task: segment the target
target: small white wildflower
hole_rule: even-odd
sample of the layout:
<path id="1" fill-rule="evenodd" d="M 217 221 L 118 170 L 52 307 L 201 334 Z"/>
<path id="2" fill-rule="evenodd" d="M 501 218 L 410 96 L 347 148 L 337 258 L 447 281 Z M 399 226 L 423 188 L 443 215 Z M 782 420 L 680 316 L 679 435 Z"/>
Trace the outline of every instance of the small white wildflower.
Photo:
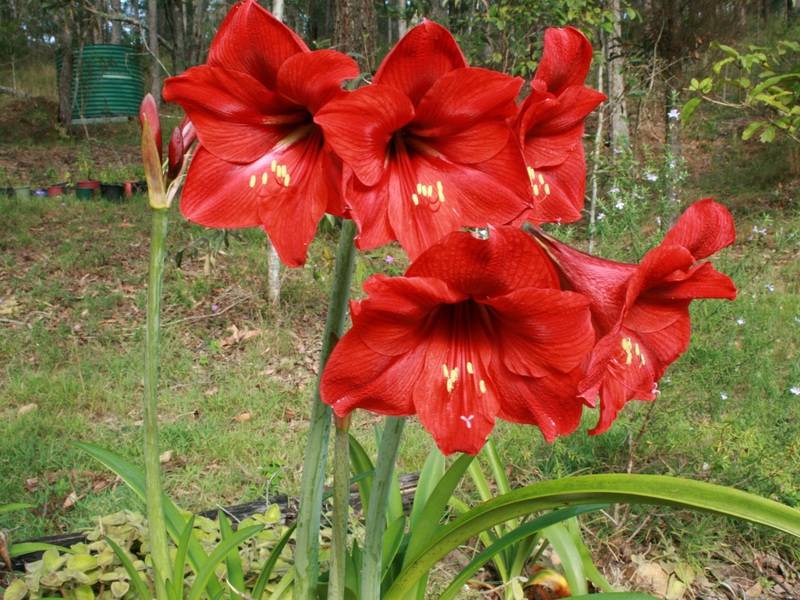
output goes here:
<path id="1" fill-rule="evenodd" d="M 674 108 L 669 111 L 667 115 L 669 119 L 674 119 L 676 120 L 680 118 L 680 111 L 676 108 Z"/>
<path id="2" fill-rule="evenodd" d="M 796 317 L 796 315 L 794 318 L 795 322 L 796 322 L 800 324 L 800 317 Z"/>
<path id="3" fill-rule="evenodd" d="M 800 396 L 800 386 L 792 386 L 794 387 L 790 388 L 790 392 L 794 395 Z"/>
<path id="4" fill-rule="evenodd" d="M 744 318 L 741 318 L 737 319 L 736 323 L 741 326 L 742 324 L 743 326 L 746 322 Z"/>
<path id="5" fill-rule="evenodd" d="M 662 220 L 660 216 L 657 216 L 656 215 L 655 220 L 658 226 L 661 226 L 662 222 Z"/>
<path id="6" fill-rule="evenodd" d="M 766 228 L 760 229 L 756 226 L 754 225 L 752 232 L 760 235 L 765 236 L 767 235 L 767 231 Z"/>
<path id="7" fill-rule="evenodd" d="M 774 292 L 775 288 L 774 285 L 770 284 L 766 284 L 765 287 L 768 291 L 773 292 Z"/>
<path id="8" fill-rule="evenodd" d="M 646 172 L 645 177 L 648 181 L 654 182 L 658 180 L 658 176 L 656 174 L 652 173 L 647 173 Z"/>
<path id="9" fill-rule="evenodd" d="M 615 205 L 615 206 L 618 210 L 622 210 L 624 208 L 625 204 L 623 201 L 619 200 L 618 200 Z"/>
<path id="10" fill-rule="evenodd" d="M 598 213 L 596 217 L 596 220 L 599 221 L 605 218 L 605 214 L 603 213 Z"/>
<path id="11" fill-rule="evenodd" d="M 720 397 L 723 401 L 728 399 L 728 397 L 727 393 L 723 392 L 721 392 L 720 395 Z"/>
<path id="12" fill-rule="evenodd" d="M 620 191 L 620 189 L 616 187 L 609 189 L 609 193 L 614 194 L 619 193 Z"/>
<path id="13" fill-rule="evenodd" d="M 623 151 L 620 149 L 616 147 L 614 148 L 613 149 L 613 153 L 616 154 L 621 154 Z"/>

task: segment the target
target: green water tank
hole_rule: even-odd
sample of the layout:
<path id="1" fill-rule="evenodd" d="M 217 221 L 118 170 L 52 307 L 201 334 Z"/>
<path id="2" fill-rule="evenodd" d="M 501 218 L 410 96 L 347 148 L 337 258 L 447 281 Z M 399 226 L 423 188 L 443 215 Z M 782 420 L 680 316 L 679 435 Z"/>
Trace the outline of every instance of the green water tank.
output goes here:
<path id="1" fill-rule="evenodd" d="M 125 119 L 130 116 L 138 115 L 140 104 L 144 94 L 141 59 L 132 47 L 116 45 L 91 45 L 73 51 L 73 70 L 71 86 L 71 99 L 74 103 L 71 125 L 106 122 Z M 61 56 L 57 56 L 57 70 L 60 75 L 63 62 Z"/>

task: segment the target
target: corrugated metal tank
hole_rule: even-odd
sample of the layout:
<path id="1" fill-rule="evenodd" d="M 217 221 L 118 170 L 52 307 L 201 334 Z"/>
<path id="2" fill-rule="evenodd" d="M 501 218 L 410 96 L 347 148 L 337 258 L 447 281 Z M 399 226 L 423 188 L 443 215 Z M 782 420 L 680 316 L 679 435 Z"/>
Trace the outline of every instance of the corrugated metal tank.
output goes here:
<path id="1" fill-rule="evenodd" d="M 137 115 L 143 95 L 143 82 L 141 60 L 131 47 L 115 45 L 92 45 L 73 51 L 73 73 L 71 87 L 71 97 L 75 102 L 71 125 L 97 122 L 106 122 Z M 57 70 L 60 75 L 62 65 L 62 56 L 56 56 Z"/>

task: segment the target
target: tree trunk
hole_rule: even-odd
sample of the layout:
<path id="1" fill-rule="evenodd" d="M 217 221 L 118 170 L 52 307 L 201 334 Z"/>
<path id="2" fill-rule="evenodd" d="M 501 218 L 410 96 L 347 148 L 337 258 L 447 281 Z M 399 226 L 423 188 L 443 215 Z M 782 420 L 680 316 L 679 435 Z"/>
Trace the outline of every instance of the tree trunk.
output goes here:
<path id="1" fill-rule="evenodd" d="M 275 247 L 267 237 L 268 267 L 268 292 L 270 303 L 277 305 L 280 300 L 280 290 L 281 286 L 280 273 L 280 268 L 281 262 Z M 284 13 L 284 0 L 274 0 L 273 4 L 272 13 L 275 18 L 282 21 Z"/>
<path id="2" fill-rule="evenodd" d="M 611 0 L 610 9 L 614 16 L 614 31 L 613 36 L 605 36 L 605 50 L 608 67 L 608 93 L 610 105 L 610 132 L 612 147 L 616 149 L 629 148 L 630 140 L 626 104 L 621 35 L 621 15 L 620 0 Z"/>
<path id="3" fill-rule="evenodd" d="M 159 51 L 158 26 L 158 4 L 157 0 L 148 0 L 148 11 L 147 15 L 148 33 L 148 42 L 149 50 L 152 59 L 150 68 L 151 82 L 151 87 L 150 92 L 154 99 L 157 106 L 161 106 L 161 96 L 162 78 Z"/>
<path id="4" fill-rule="evenodd" d="M 71 85 L 73 70 L 73 62 L 72 43 L 73 39 L 72 28 L 72 21 L 69 7 L 62 8 L 63 14 L 63 22 L 61 25 L 58 36 L 58 41 L 59 51 L 62 57 L 62 67 L 58 77 L 57 88 L 58 86 L 58 121 L 63 127 L 68 127 L 71 119 L 72 109 Z"/>
<path id="5" fill-rule="evenodd" d="M 207 15 L 207 0 L 195 0 L 191 29 L 191 37 L 187 54 L 188 65 L 193 66 L 198 65 L 203 63 L 205 58 L 205 30 Z"/>
<path id="6" fill-rule="evenodd" d="M 110 36 L 110 44 L 115 45 L 121 44 L 122 34 L 122 23 L 118 20 L 111 20 L 110 23 L 111 27 Z M 122 12 L 121 0 L 110 0 L 110 6 L 112 14 L 118 14 Z"/>
<path id="7" fill-rule="evenodd" d="M 376 53 L 377 29 L 377 17 L 372 0 L 337 0 L 333 37 L 334 45 L 342 51 L 356 55 L 359 66 L 362 72 L 372 72 Z"/>

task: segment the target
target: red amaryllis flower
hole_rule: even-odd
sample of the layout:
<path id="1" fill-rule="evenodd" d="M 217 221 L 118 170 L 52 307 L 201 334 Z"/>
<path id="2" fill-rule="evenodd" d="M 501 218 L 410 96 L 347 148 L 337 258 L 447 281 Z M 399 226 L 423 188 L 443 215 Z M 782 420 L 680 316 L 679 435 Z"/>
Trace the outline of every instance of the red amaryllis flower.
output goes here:
<path id="1" fill-rule="evenodd" d="M 327 140 L 345 164 L 345 202 L 349 213 L 359 226 L 358 248 L 372 248 L 397 239 L 412 259 L 448 233 L 463 227 L 507 224 L 529 206 L 531 191 L 516 141 L 507 122 L 516 110 L 515 100 L 523 80 L 483 69 L 469 68 L 457 44 L 446 29 L 427 20 L 410 31 L 384 59 L 372 84 L 328 104 L 316 114 L 315 121 L 322 126 Z"/>
<path id="2" fill-rule="evenodd" d="M 492 429 L 496 417 L 510 421 L 538 425 L 547 440 L 573 431 L 579 422 L 583 403 L 575 396 L 581 372 L 577 369 L 591 348 L 594 339 L 587 299 L 577 293 L 561 291 L 557 274 L 547 256 L 528 234 L 510 226 L 490 230 L 489 240 L 481 240 L 466 232 L 453 232 L 421 255 L 402 277 L 373 276 L 363 285 L 370 298 L 351 304 L 353 326 L 336 346 L 321 379 L 321 398 L 341 417 L 358 408 L 393 416 L 417 414 L 445 455 L 458 451 L 477 454 Z"/>
<path id="3" fill-rule="evenodd" d="M 533 207 L 524 213 L 519 221 L 528 220 L 535 223 L 550 222 L 571 222 L 580 219 L 584 198 L 586 170 L 582 140 L 585 117 L 601 102 L 606 99 L 605 95 L 583 86 L 592 58 L 592 48 L 585 36 L 576 29 L 569 27 L 564 29 L 548 29 L 545 34 L 543 57 L 531 85 L 531 93 L 522 103 L 513 121 L 513 126 L 519 137 L 533 194 Z"/>
<path id="4" fill-rule="evenodd" d="M 284 264 L 298 267 L 305 262 L 308 244 L 313 239 L 318 221 L 326 211 L 341 215 L 340 180 L 341 166 L 324 145 L 322 131 L 313 121 L 314 114 L 327 102 L 343 94 L 341 82 L 358 74 L 358 67 L 351 58 L 331 50 L 311 52 L 296 35 L 252 0 L 236 4 L 223 22 L 211 46 L 207 63 L 166 81 L 164 99 L 182 105 L 195 127 L 200 143 L 189 170 L 180 209 L 188 219 L 210 227 L 233 228 L 263 225 Z"/>
<path id="5" fill-rule="evenodd" d="M 735 231 L 731 214 L 721 205 L 708 198 L 692 205 L 667 234 L 661 245 L 647 253 L 639 266 L 602 259 L 582 253 L 540 232 L 534 233 L 552 257 L 569 288 L 590 298 L 593 319 L 600 338 L 593 351 L 586 376 L 581 385 L 582 396 L 590 403 L 600 396 L 600 416 L 598 424 L 590 433 L 601 433 L 609 427 L 628 400 L 653 400 L 657 394 L 656 385 L 668 366 L 688 348 L 691 326 L 688 308 L 691 300 L 699 298 L 720 298 L 735 299 L 737 292 L 731 278 L 716 271 L 710 262 L 696 262 L 735 242 Z"/>

